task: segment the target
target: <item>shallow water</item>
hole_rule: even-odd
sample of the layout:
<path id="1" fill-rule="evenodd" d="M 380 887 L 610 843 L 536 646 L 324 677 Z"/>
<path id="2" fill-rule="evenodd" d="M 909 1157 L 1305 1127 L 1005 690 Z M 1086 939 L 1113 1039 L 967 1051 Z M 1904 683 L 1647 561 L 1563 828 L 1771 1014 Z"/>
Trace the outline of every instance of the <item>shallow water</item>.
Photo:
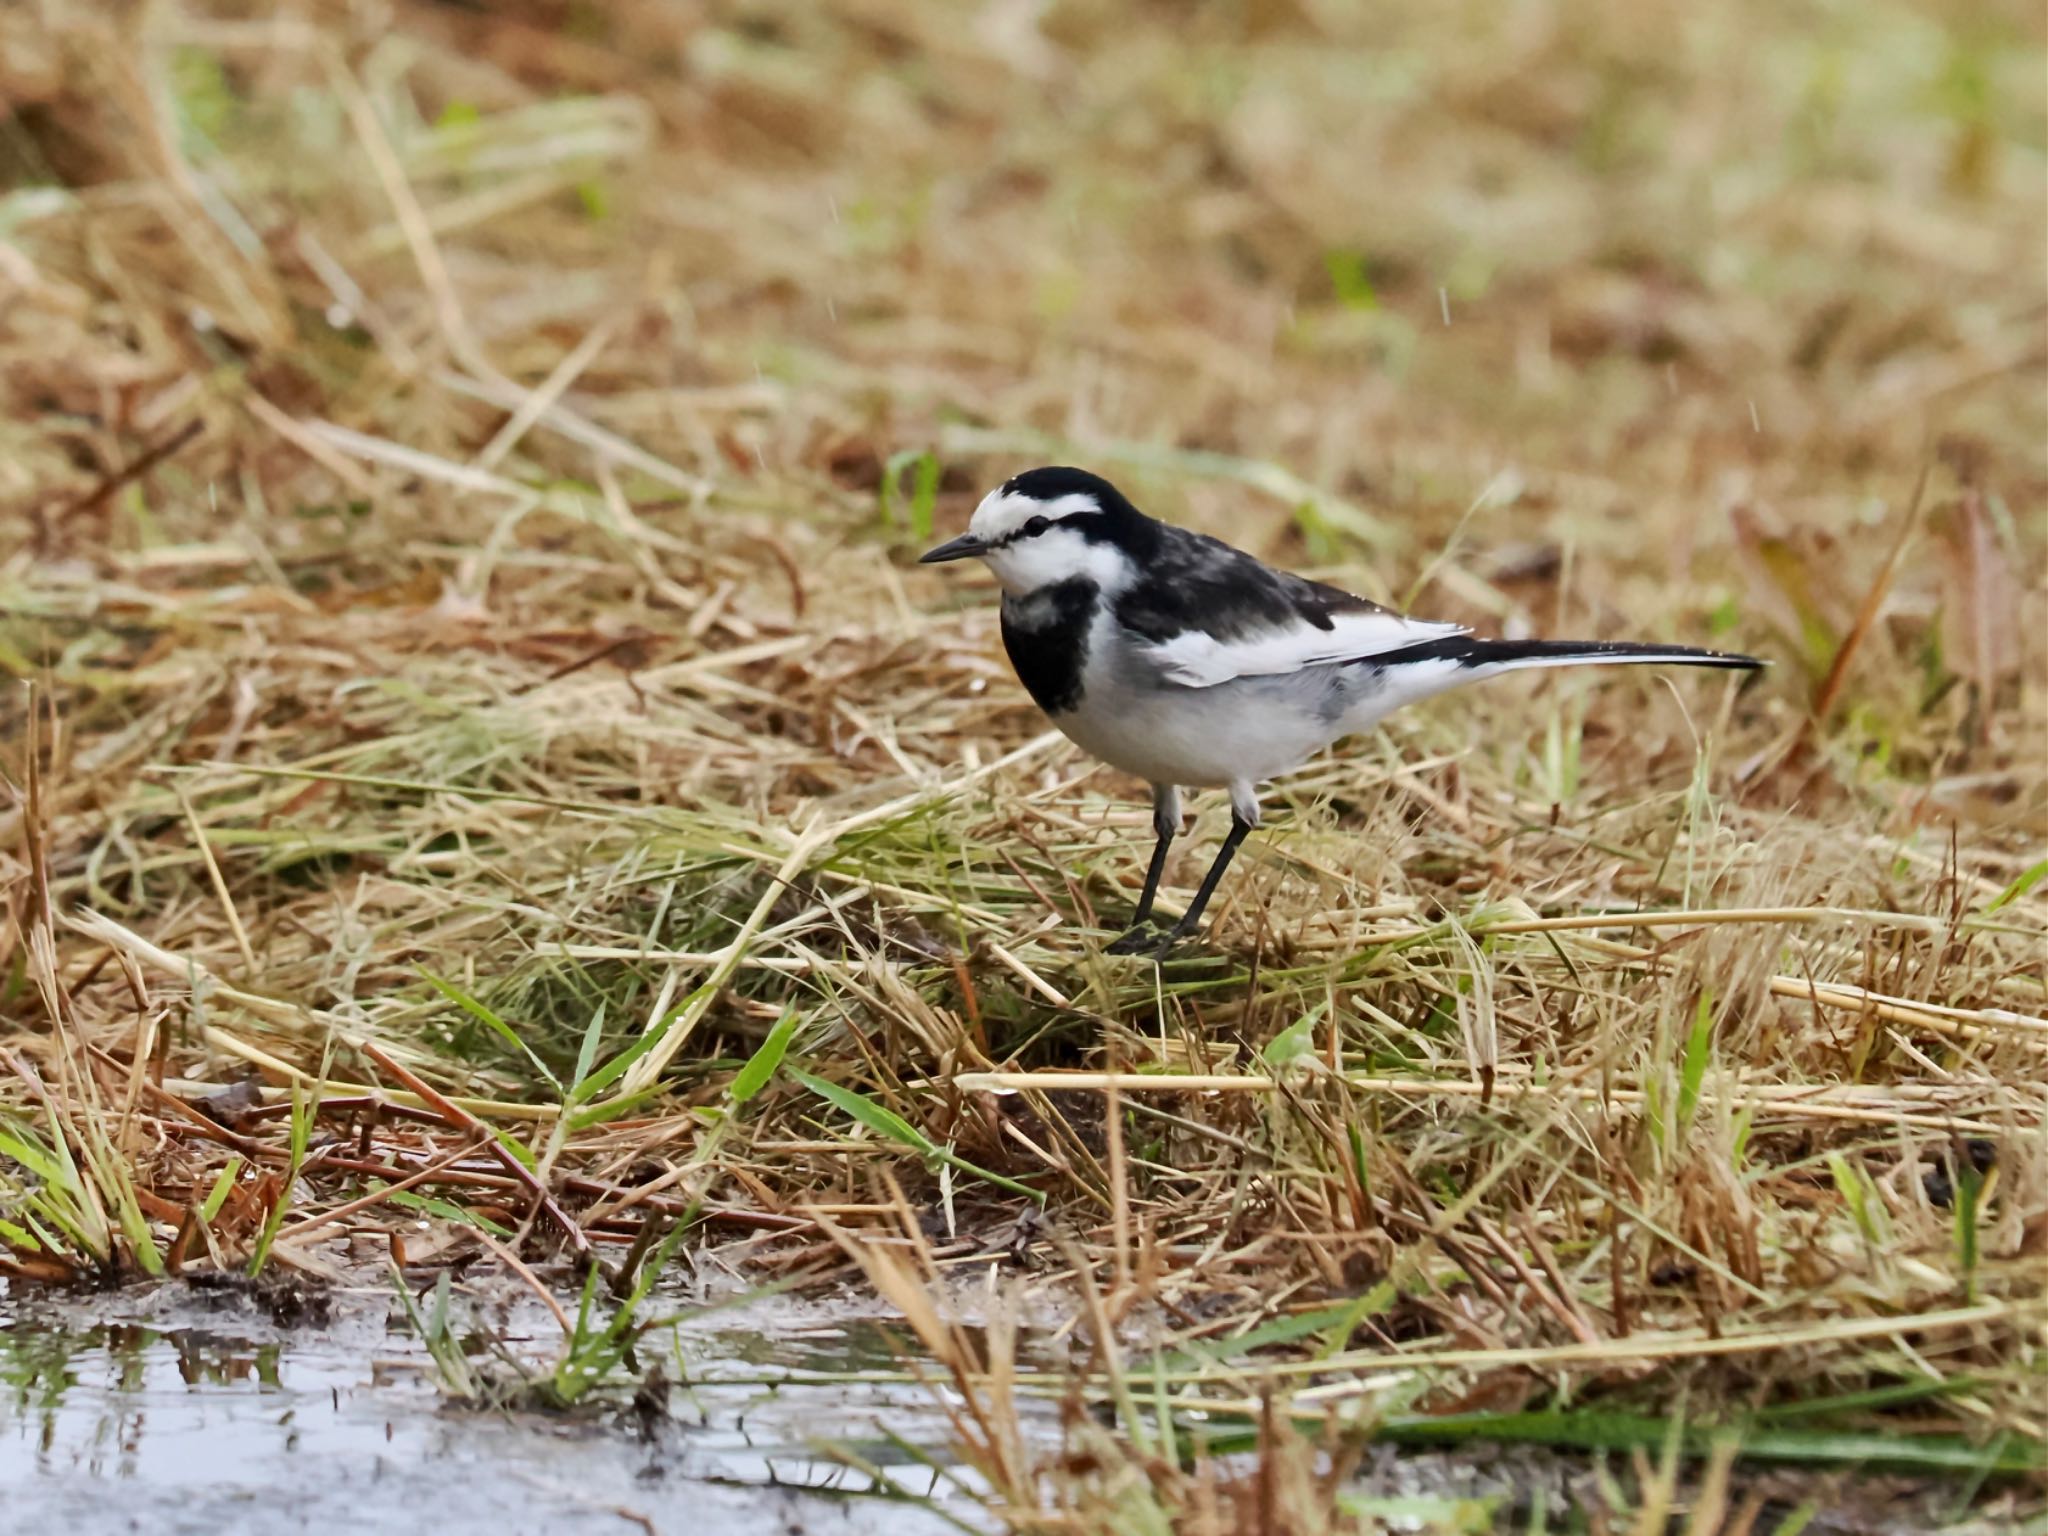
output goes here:
<path id="1" fill-rule="evenodd" d="M 942 1457 L 946 1426 L 930 1395 L 916 1386 L 714 1384 L 712 1376 L 849 1371 L 894 1363 L 875 1324 L 777 1300 L 770 1329 L 742 1314 L 681 1329 L 682 1365 L 693 1385 L 674 1394 L 674 1416 L 644 1436 L 630 1422 L 448 1408 L 431 1382 L 418 1342 L 388 1326 L 389 1293 L 343 1296 L 323 1326 L 283 1328 L 241 1296 L 200 1297 L 177 1285 L 150 1292 L 67 1298 L 0 1293 L 0 1479 L 14 1523 L 87 1536 L 103 1532 L 294 1533 L 328 1519 L 357 1530 L 431 1528 L 438 1533 L 629 1532 L 920 1532 L 954 1529 L 928 1508 L 875 1496 L 870 1479 L 829 1458 L 822 1444 L 844 1444 L 919 1496 L 932 1491 L 934 1476 L 882 1430 Z M 506 1336 L 544 1359 L 550 1342 L 544 1332 L 521 1337 L 517 1314 Z M 947 1509 L 974 1522 L 974 1505 L 955 1494 Z"/>
<path id="2" fill-rule="evenodd" d="M 102 1295 L 0 1288 L 0 1483 L 15 1527 L 83 1536 L 133 1532 L 265 1536 L 333 1522 L 354 1531 L 431 1530 L 438 1536 L 522 1536 L 526 1531 L 881 1535 L 992 1527 L 975 1500 L 945 1485 L 921 1458 L 945 1464 L 949 1425 L 930 1390 L 914 1384 L 847 1383 L 843 1373 L 887 1371 L 900 1365 L 891 1328 L 851 1306 L 774 1296 L 701 1318 L 652 1335 L 641 1364 L 661 1363 L 672 1387 L 652 1425 L 623 1413 L 567 1415 L 451 1407 L 434 1385 L 426 1352 L 397 1314 L 392 1291 L 374 1286 L 334 1293 L 329 1317 L 283 1324 L 252 1296 L 169 1284 Z M 1350 1486 L 1396 1530 L 1527 1530 L 1532 1497 L 1556 1519 L 1591 1491 L 1588 1461 L 1527 1446 L 1415 1452 L 1376 1446 Z M 1954 1489 L 1775 1475 L 1777 1515 L 1811 1502 L 1810 1536 L 1906 1536 L 1939 1528 L 1977 1536 L 2019 1528 L 2010 1516 L 1965 1516 Z M 544 1365 L 560 1335 L 530 1294 L 482 1292 L 466 1312 L 515 1357 Z M 1021 1406 L 1026 1432 L 1050 1446 L 1058 1434 L 1053 1405 L 1029 1399 Z M 828 1446 L 850 1452 L 917 1500 L 886 1496 L 871 1477 L 832 1457 Z"/>

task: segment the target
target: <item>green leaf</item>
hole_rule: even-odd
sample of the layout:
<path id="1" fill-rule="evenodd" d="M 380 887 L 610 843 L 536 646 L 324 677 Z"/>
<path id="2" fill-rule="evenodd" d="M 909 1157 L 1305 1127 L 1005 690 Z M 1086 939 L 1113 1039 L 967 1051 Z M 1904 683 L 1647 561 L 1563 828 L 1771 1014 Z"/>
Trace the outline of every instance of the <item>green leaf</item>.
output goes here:
<path id="1" fill-rule="evenodd" d="M 1334 250 L 1325 253 L 1325 266 L 1337 299 L 1347 308 L 1358 310 L 1372 310 L 1380 307 L 1379 295 L 1369 276 L 1364 255 L 1354 251 Z"/>
<path id="2" fill-rule="evenodd" d="M 1300 1020 L 1277 1033 L 1261 1050 L 1261 1058 L 1270 1068 L 1281 1068 L 1313 1051 L 1313 1031 L 1326 1006 L 1319 1004 Z"/>
<path id="3" fill-rule="evenodd" d="M 134 1257 L 148 1276 L 161 1276 L 164 1271 L 163 1263 L 154 1238 L 135 1198 L 132 1182 L 117 1185 L 115 1203 L 117 1216 Z"/>
<path id="4" fill-rule="evenodd" d="M 522 1054 L 559 1094 L 563 1086 L 546 1065 L 507 1022 L 486 1005 L 458 987 L 420 966 L 419 973 L 443 996 L 502 1037 L 509 1045 Z"/>
<path id="5" fill-rule="evenodd" d="M 1973 1303 L 1977 1300 L 1977 1272 L 1979 1261 L 1979 1214 L 1986 1178 L 1966 1156 L 1959 1156 L 1953 1199 L 1954 1234 L 1957 1263 L 1962 1272 L 1966 1301 Z"/>
<path id="6" fill-rule="evenodd" d="M 1165 1357 L 1171 1370 L 1181 1370 L 1207 1363 L 1222 1363 L 1245 1356 L 1254 1350 L 1318 1336 L 1349 1323 L 1354 1328 L 1378 1293 L 1378 1286 L 1362 1297 L 1303 1313 L 1276 1317 L 1237 1335 L 1225 1338 L 1192 1341 Z"/>
<path id="7" fill-rule="evenodd" d="M 1347 1348 L 1352 1335 L 1365 1320 L 1386 1313 L 1399 1299 L 1399 1288 L 1392 1279 L 1382 1279 L 1353 1301 L 1344 1314 L 1327 1332 L 1321 1355 L 1326 1357 Z"/>
<path id="8" fill-rule="evenodd" d="M 529 1170 L 537 1170 L 538 1160 L 534 1152 L 523 1143 L 511 1136 L 508 1131 L 491 1122 L 479 1122 L 489 1130 L 496 1141 Z"/>
<path id="9" fill-rule="evenodd" d="M 316 1123 L 320 1101 L 324 1093 L 326 1064 L 322 1062 L 322 1079 L 314 1084 L 309 1094 L 302 1094 L 298 1078 L 292 1082 L 292 1108 L 289 1130 L 290 1165 L 294 1178 L 306 1159 L 310 1145 L 310 1137 Z"/>
<path id="10" fill-rule="evenodd" d="M 0 1152 L 34 1173 L 39 1185 L 29 1190 L 15 1214 L 28 1223 L 40 1239 L 45 1237 L 44 1221 L 68 1238 L 71 1251 L 105 1267 L 113 1255 L 112 1236 L 95 1184 L 120 1198 L 119 1175 L 125 1168 L 103 1135 L 87 1138 L 83 1148 L 97 1183 L 89 1183 L 79 1169 L 53 1101 L 44 1101 L 48 1142 L 26 1123 L 0 1114 Z M 94 1161 L 96 1145 L 115 1161 L 105 1166 Z M 61 1246 L 46 1239 L 43 1245 L 54 1250 Z M 126 1224 L 127 1212 L 116 1211 L 116 1216 Z"/>
<path id="11" fill-rule="evenodd" d="M 941 463 L 929 449 L 905 449 L 891 456 L 885 464 L 881 489 L 881 515 L 885 527 L 892 529 L 907 523 L 908 529 L 918 540 L 929 540 L 933 531 L 936 500 L 941 474 Z M 900 486 L 902 473 L 906 467 L 914 469 L 907 520 L 903 514 Z"/>
<path id="12" fill-rule="evenodd" d="M 61 1183 L 60 1170 L 56 1159 L 34 1141 L 32 1133 L 23 1128 L 19 1136 L 0 1129 L 0 1154 L 24 1167 L 43 1183 Z"/>
<path id="13" fill-rule="evenodd" d="M 1690 1125 L 1698 1102 L 1706 1071 L 1712 1055 L 1713 1022 L 1711 993 L 1703 988 L 1699 997 L 1683 1060 L 1677 1110 L 1678 1128 L 1681 1136 Z"/>
<path id="14" fill-rule="evenodd" d="M 643 1105 L 666 1090 L 666 1085 L 656 1081 L 639 1090 L 573 1111 L 567 1117 L 567 1127 L 572 1132 L 579 1132 L 589 1127 L 622 1117 Z"/>
<path id="15" fill-rule="evenodd" d="M 252 1279 L 262 1273 L 291 1203 L 292 1192 L 303 1168 L 324 1087 L 327 1062 L 323 1059 L 321 1080 L 307 1094 L 300 1079 L 295 1077 L 291 1083 L 290 1155 L 282 1186 L 255 1244 L 247 1270 Z"/>
<path id="16" fill-rule="evenodd" d="M 432 1319 L 423 1317 L 401 1271 L 394 1262 L 390 1267 L 391 1278 L 400 1303 L 409 1321 L 426 1346 L 434 1365 L 442 1390 L 457 1398 L 468 1399 L 476 1396 L 476 1384 L 459 1342 L 448 1337 L 450 1282 L 450 1269 L 442 1268 L 436 1284 L 436 1302 Z"/>
<path id="17" fill-rule="evenodd" d="M 1832 1178 L 1850 1213 L 1856 1227 L 1866 1243 L 1881 1249 L 1889 1243 L 1888 1223 L 1883 1214 L 1883 1203 L 1872 1186 L 1868 1175 L 1837 1152 L 1831 1151 L 1825 1156 Z"/>
<path id="18" fill-rule="evenodd" d="M 1853 1413 L 1898 1406 L 1927 1399 L 1971 1393 L 1986 1385 L 1983 1377 L 1958 1375 L 1950 1377 L 1929 1376 L 1859 1391 L 1805 1399 L 1758 1409 L 1754 1416 L 1759 1423 Z"/>
<path id="19" fill-rule="evenodd" d="M 1384 1417 L 1373 1430 L 1373 1438 L 1399 1445 L 1455 1445 L 1518 1442 L 1586 1450 L 1663 1452 L 1675 1434 L 1685 1454 L 1707 1456 L 1717 1441 L 1735 1437 L 1741 1460 L 1849 1467 L 1884 1467 L 1923 1472 L 2030 1474 L 2039 1470 L 2044 1447 L 2040 1439 L 2007 1431 L 1980 1444 L 1958 1435 L 1795 1428 L 1754 1421 L 1714 1425 L 1591 1409 L 1431 1416 L 1398 1414 Z M 1257 1426 L 1210 1431 L 1203 1438 L 1203 1449 L 1212 1456 L 1252 1449 L 1257 1443 Z M 1321 1427 L 1321 1419 L 1302 1418 L 1303 1428 Z"/>
<path id="20" fill-rule="evenodd" d="M 1989 915 L 2025 896 L 2048 877 L 2048 859 L 2043 859 L 2028 868 L 1995 898 L 1981 910 L 1981 915 Z"/>
<path id="21" fill-rule="evenodd" d="M 785 1010 L 761 1045 L 735 1076 L 729 1088 L 729 1094 L 735 1106 L 745 1104 L 758 1094 L 771 1079 L 782 1061 L 800 1018 L 794 1007 Z"/>
<path id="22" fill-rule="evenodd" d="M 570 1104 L 586 1103 L 620 1077 L 639 1059 L 657 1046 L 685 1011 L 715 992 L 715 985 L 707 983 L 676 1003 L 665 1017 L 642 1034 L 632 1045 L 580 1082 L 568 1096 Z"/>
<path id="23" fill-rule="evenodd" d="M 1372 1198 L 1372 1187 L 1369 1164 L 1363 1132 L 1355 1123 L 1346 1125 L 1346 1133 L 1352 1164 L 1352 1170 L 1361 1194 L 1369 1206 Z"/>
<path id="24" fill-rule="evenodd" d="M 572 1093 L 581 1086 L 588 1076 L 595 1061 L 597 1051 L 601 1043 L 602 1030 L 606 1015 L 606 1005 L 601 1000 L 586 1029 L 579 1051 L 571 1086 Z"/>
<path id="25" fill-rule="evenodd" d="M 390 1192 L 388 1199 L 391 1204 L 433 1215 L 448 1221 L 482 1230 L 502 1238 L 508 1238 L 513 1235 L 511 1231 L 498 1223 L 440 1198 L 420 1195 L 408 1190 Z M 371 1188 L 375 1190 L 384 1186 L 372 1183 Z"/>
<path id="26" fill-rule="evenodd" d="M 2029 1472 L 2040 1468 L 2041 1441 L 2009 1433 L 1980 1445 L 1956 1435 L 1824 1430 L 1761 1425 L 1719 1427 L 1690 1424 L 1682 1426 L 1682 1443 L 1690 1454 L 1705 1454 L 1715 1438 L 1740 1434 L 1740 1456 L 1745 1459 L 1966 1472 Z M 1673 1430 L 1672 1420 L 1597 1411 L 1541 1411 L 1528 1413 L 1389 1418 L 1378 1427 L 1378 1436 L 1398 1443 L 1419 1444 L 1520 1441 L 1588 1449 L 1662 1449 Z"/>
<path id="27" fill-rule="evenodd" d="M 217 1217 L 243 1165 L 243 1158 L 239 1154 L 232 1156 L 217 1176 L 198 1214 L 202 1222 L 210 1223 Z"/>
<path id="28" fill-rule="evenodd" d="M 1043 1192 L 975 1164 L 930 1140 L 897 1113 L 841 1086 L 791 1067 L 790 1075 L 811 1091 L 824 1098 L 873 1132 L 918 1153 L 928 1163 L 941 1163 L 977 1177 L 996 1186 L 1023 1195 L 1043 1206 L 1047 1197 Z"/>
<path id="29" fill-rule="evenodd" d="M 793 1068 L 790 1074 L 805 1087 L 834 1105 L 866 1128 L 927 1158 L 937 1157 L 942 1150 L 897 1113 L 840 1085 Z"/>

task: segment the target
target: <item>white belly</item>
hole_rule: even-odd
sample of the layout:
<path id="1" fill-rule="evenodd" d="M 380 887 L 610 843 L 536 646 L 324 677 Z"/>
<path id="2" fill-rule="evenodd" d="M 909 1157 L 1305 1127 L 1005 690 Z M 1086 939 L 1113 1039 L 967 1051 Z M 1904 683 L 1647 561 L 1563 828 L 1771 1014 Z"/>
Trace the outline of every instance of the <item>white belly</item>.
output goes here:
<path id="1" fill-rule="evenodd" d="M 1336 739 L 1364 726 L 1317 707 L 1325 689 L 1308 677 L 1246 679 L 1198 689 L 1125 676 L 1092 660 L 1085 672 L 1080 706 L 1054 717 L 1058 727 L 1081 747 L 1113 766 L 1154 783 L 1198 787 L 1260 782 L 1293 770 Z"/>
<path id="2" fill-rule="evenodd" d="M 1340 738 L 1367 730 L 1395 709 L 1486 673 L 1448 661 L 1379 669 L 1367 662 L 1314 665 L 1289 674 L 1242 677 L 1200 689 L 1166 681 L 1157 666 L 1137 659 L 1130 646 L 1119 644 L 1112 616 L 1105 609 L 1096 618 L 1083 671 L 1081 703 L 1053 720 L 1072 741 L 1113 766 L 1157 784 L 1204 787 L 1256 784 L 1291 771 Z"/>

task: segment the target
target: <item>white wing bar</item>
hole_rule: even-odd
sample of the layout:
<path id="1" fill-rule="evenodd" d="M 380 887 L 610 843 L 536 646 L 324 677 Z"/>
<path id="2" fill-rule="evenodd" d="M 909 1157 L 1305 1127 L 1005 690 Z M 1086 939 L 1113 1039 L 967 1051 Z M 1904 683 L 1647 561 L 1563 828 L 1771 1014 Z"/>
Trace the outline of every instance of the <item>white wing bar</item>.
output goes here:
<path id="1" fill-rule="evenodd" d="M 1443 622 L 1421 621 L 1390 612 L 1363 611 L 1334 615 L 1332 628 L 1325 630 L 1303 621 L 1285 628 L 1265 630 L 1223 641 L 1201 630 L 1189 630 L 1160 643 L 1141 646 L 1141 653 L 1158 665 L 1167 680 L 1199 689 L 1244 677 L 1285 675 L 1321 664 L 1359 660 L 1433 640 L 1469 632 L 1465 626 Z"/>

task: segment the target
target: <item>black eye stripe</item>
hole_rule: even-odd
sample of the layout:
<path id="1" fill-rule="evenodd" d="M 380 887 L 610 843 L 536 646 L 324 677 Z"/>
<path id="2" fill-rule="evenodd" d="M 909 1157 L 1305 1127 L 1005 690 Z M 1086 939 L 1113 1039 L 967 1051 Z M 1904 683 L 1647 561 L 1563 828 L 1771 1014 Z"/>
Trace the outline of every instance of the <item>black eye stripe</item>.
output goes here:
<path id="1" fill-rule="evenodd" d="M 1023 524 L 995 541 L 991 547 L 1000 548 L 1007 547 L 1023 539 L 1037 536 L 1063 523 L 1066 519 L 1054 519 L 1041 515 L 1034 515 Z"/>

